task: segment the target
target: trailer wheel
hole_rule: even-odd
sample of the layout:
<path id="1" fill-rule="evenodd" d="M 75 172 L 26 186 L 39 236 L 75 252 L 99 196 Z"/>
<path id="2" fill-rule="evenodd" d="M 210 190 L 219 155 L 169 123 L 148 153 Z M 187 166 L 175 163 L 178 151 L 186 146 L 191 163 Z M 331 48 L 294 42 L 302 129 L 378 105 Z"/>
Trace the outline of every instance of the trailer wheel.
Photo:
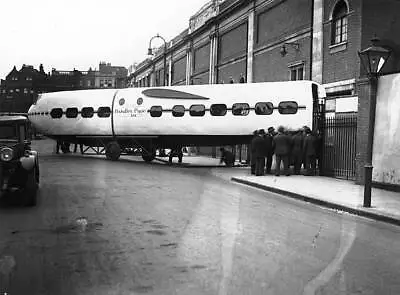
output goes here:
<path id="1" fill-rule="evenodd" d="M 113 141 L 113 142 L 108 143 L 106 147 L 106 158 L 110 160 L 114 161 L 118 160 L 121 154 L 121 148 L 117 141 Z"/>
<path id="2" fill-rule="evenodd" d="M 152 148 L 148 150 L 142 150 L 142 159 L 146 162 L 150 162 L 154 160 L 156 156 L 156 150 Z"/>

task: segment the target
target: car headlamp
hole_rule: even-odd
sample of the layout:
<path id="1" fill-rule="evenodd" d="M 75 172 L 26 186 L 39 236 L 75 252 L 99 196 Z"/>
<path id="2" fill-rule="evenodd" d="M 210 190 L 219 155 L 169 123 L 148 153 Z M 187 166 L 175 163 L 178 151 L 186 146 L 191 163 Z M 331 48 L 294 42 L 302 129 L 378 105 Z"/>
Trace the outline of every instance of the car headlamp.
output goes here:
<path id="1" fill-rule="evenodd" d="M 8 147 L 5 147 L 0 150 L 0 159 L 3 161 L 7 162 L 12 160 L 14 152 L 12 151 L 14 150 Z"/>

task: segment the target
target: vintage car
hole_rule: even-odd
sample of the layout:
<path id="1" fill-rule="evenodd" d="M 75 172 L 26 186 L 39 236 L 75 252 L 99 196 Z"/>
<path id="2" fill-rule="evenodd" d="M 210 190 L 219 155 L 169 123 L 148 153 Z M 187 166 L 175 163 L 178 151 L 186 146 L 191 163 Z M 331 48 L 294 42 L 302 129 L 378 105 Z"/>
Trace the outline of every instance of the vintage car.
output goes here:
<path id="1" fill-rule="evenodd" d="M 32 151 L 30 146 L 31 142 L 30 123 L 26 115 L 20 114 L 0 113 L 0 197 L 7 195 L 11 195 L 19 198 L 23 205 L 28 206 L 32 206 L 36 205 L 37 193 L 39 186 L 39 161 L 37 151 Z"/>

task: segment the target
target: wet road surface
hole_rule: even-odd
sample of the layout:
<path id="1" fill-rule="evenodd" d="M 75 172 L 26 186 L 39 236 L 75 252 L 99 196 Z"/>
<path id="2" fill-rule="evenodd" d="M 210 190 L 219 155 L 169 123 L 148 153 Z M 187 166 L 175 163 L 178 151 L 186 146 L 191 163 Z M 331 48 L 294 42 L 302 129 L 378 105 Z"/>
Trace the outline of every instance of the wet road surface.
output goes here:
<path id="1" fill-rule="evenodd" d="M 33 208 L 24 208 L 3 201 L 0 210 L 0 291 L 12 295 L 27 294 L 99 294 L 356 294 L 400 294 L 400 231 L 397 227 L 356 217 L 229 182 L 229 177 L 236 168 L 185 168 L 157 163 L 146 164 L 139 160 L 114 162 L 88 157 L 46 154 L 41 156 L 41 185 L 38 205 Z"/>

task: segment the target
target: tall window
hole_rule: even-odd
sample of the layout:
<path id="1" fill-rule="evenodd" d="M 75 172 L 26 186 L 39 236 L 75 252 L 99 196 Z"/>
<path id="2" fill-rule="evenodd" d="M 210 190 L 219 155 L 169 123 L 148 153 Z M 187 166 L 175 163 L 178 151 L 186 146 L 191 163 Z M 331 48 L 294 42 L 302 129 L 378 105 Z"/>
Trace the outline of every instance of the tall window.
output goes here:
<path id="1" fill-rule="evenodd" d="M 299 80 L 303 80 L 304 78 L 304 63 L 300 63 L 302 64 L 299 64 L 289 67 L 290 73 L 290 80 L 292 81 Z"/>
<path id="2" fill-rule="evenodd" d="M 347 41 L 348 37 L 348 27 L 347 6 L 345 2 L 346 1 L 340 0 L 336 5 L 333 12 L 332 19 L 332 37 L 331 44 L 339 44 L 339 43 Z"/>

